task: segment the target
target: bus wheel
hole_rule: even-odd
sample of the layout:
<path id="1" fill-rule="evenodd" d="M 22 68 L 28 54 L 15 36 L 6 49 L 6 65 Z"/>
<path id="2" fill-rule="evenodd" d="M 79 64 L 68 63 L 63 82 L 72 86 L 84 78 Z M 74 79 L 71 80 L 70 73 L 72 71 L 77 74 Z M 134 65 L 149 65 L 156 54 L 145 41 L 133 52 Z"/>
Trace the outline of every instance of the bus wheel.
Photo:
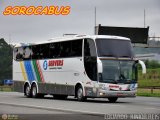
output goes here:
<path id="1" fill-rule="evenodd" d="M 108 99 L 110 103 L 115 103 L 117 101 L 118 97 L 109 97 Z"/>
<path id="2" fill-rule="evenodd" d="M 24 94 L 26 97 L 31 97 L 31 93 L 29 85 L 27 85 L 29 84 L 25 85 Z"/>
<path id="3" fill-rule="evenodd" d="M 37 92 L 37 88 L 36 84 L 33 84 L 31 88 L 31 94 L 33 98 L 41 98 L 45 96 L 42 94 L 38 94 Z"/>
<path id="4" fill-rule="evenodd" d="M 86 100 L 88 98 L 84 96 L 83 95 L 83 90 L 81 86 L 79 86 L 77 90 L 77 97 L 78 101 L 81 101 L 82 102 Z"/>

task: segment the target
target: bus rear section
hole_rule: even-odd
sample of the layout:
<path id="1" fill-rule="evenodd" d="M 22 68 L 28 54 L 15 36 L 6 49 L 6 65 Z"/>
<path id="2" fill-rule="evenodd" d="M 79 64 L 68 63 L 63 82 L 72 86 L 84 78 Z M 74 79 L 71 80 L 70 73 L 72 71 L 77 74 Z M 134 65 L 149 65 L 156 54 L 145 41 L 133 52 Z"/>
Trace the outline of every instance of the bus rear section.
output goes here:
<path id="1" fill-rule="evenodd" d="M 14 51 L 13 68 L 13 78 L 15 86 L 15 90 L 20 92 L 24 92 L 27 97 L 42 97 L 45 95 L 50 94 L 57 98 L 65 99 L 68 96 L 75 96 L 79 101 L 83 101 L 89 98 L 107 98 L 111 102 L 115 102 L 120 97 L 136 97 L 138 73 L 137 66 L 139 62 L 142 66 L 144 74 L 146 71 L 145 66 L 143 62 L 135 59 L 131 43 L 129 39 L 123 37 L 111 36 L 103 36 L 100 35 L 96 36 L 80 36 L 69 38 L 64 38 L 60 40 L 55 40 L 39 44 L 25 46 L 15 47 Z"/>

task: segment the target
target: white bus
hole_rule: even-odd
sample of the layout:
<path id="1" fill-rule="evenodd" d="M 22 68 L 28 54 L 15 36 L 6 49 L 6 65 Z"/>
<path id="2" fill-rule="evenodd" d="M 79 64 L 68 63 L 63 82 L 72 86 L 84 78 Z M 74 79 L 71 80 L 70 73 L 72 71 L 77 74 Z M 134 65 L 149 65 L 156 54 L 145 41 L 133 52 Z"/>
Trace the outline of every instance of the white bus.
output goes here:
<path id="1" fill-rule="evenodd" d="M 77 35 L 70 37 L 55 38 L 41 43 L 29 44 L 20 44 L 15 46 L 13 52 L 13 75 L 14 85 L 15 91 L 24 92 L 25 96 L 34 98 L 39 97 L 44 97 L 44 95 L 52 95 L 56 98 L 66 99 L 68 95 L 69 96 L 75 96 L 79 101 L 83 101 L 89 98 L 107 98 L 111 102 L 115 102 L 119 98 L 130 97 L 134 97 L 136 96 L 138 72 L 137 71 L 137 64 L 140 63 L 142 67 L 144 73 L 147 71 L 143 62 L 135 59 L 130 39 L 122 37 L 114 36 L 95 35 L 91 36 L 87 35 Z"/>

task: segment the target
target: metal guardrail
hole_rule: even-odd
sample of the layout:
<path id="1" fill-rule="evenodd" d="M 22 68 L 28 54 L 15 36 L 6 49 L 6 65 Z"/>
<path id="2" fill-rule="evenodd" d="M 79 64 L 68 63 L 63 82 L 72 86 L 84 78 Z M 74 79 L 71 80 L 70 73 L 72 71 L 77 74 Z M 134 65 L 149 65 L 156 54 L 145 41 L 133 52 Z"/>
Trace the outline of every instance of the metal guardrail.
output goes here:
<path id="1" fill-rule="evenodd" d="M 6 85 L 4 86 L 0 86 L 0 91 L 13 91 L 13 86 L 10 86 Z"/>
<path id="2" fill-rule="evenodd" d="M 139 87 L 141 90 L 141 88 L 144 89 L 150 89 L 151 90 L 151 94 L 153 94 L 153 90 L 156 89 L 160 89 L 160 86 L 147 86 L 145 87 Z"/>

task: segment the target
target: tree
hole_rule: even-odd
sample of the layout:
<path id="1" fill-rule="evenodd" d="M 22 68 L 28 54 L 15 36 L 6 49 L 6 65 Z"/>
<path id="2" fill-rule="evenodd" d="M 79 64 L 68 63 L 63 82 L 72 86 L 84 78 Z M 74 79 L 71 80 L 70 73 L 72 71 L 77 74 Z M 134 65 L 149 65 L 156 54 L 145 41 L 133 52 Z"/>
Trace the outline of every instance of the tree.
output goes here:
<path id="1" fill-rule="evenodd" d="M 3 80 L 6 79 L 12 79 L 12 50 L 11 46 L 7 44 L 3 38 L 1 38 L 0 41 L 0 84 L 2 84 Z"/>

